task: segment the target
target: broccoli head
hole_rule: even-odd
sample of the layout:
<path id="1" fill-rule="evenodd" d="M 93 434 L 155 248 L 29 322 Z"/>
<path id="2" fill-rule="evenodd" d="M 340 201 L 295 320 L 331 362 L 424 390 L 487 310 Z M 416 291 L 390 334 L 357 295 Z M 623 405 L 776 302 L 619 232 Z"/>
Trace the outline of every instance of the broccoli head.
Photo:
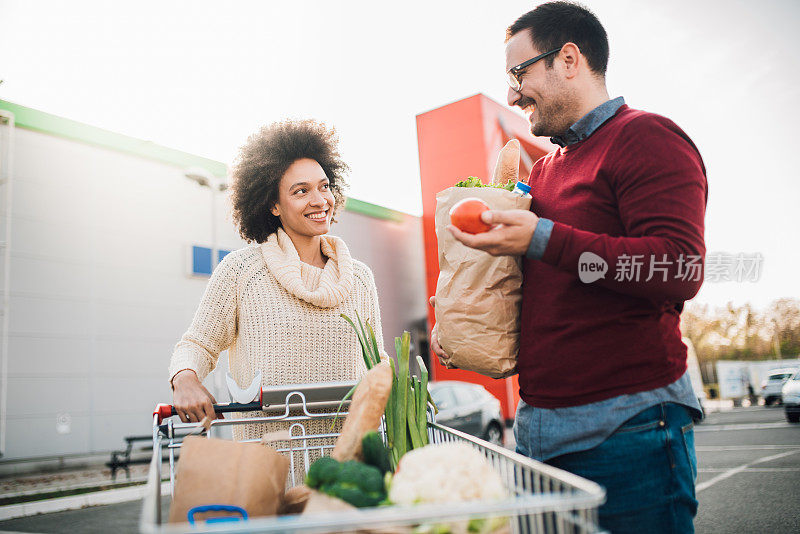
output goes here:
<path id="1" fill-rule="evenodd" d="M 342 468 L 342 464 L 333 458 L 327 457 L 321 457 L 312 464 L 307 472 L 306 483 L 310 488 L 317 488 L 334 483 L 337 479 Z"/>
<path id="2" fill-rule="evenodd" d="M 374 466 L 381 470 L 384 474 L 392 471 L 391 465 L 389 457 L 389 453 L 380 435 L 375 431 L 370 431 L 363 436 L 362 441 L 362 452 L 365 464 Z"/>
<path id="3" fill-rule="evenodd" d="M 343 500 L 357 507 L 367 507 L 376 506 L 386 498 L 386 491 L 383 474 L 378 468 L 355 461 L 340 463 L 332 458 L 324 457 L 316 461 L 309 469 L 306 480 L 308 485 L 329 495 Z"/>
<path id="4" fill-rule="evenodd" d="M 383 474 L 378 468 L 356 461 L 347 461 L 342 464 L 342 468 L 338 480 L 344 483 L 353 484 L 369 492 L 379 493 L 385 491 L 384 478 Z"/>

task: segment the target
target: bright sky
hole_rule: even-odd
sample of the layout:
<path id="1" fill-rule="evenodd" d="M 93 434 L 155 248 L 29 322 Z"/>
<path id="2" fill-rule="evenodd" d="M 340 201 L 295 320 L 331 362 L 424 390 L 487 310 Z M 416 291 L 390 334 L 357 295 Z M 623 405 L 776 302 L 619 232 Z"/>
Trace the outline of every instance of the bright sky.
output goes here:
<path id="1" fill-rule="evenodd" d="M 434 1 L 391 3 L 360 1 L 209 2 L 89 1 L 54 2 L 0 0 L 0 71 L 2 99 L 229 163 L 246 137 L 261 125 L 286 117 L 313 117 L 338 127 L 344 156 L 351 166 L 351 196 L 417 215 L 421 213 L 415 115 L 479 92 L 505 103 L 503 40 L 505 27 L 538 2 Z M 800 224 L 798 220 L 800 150 L 795 129 L 800 122 L 799 1 L 587 0 L 610 34 L 611 58 L 607 78 L 611 96 L 624 96 L 630 106 L 669 116 L 693 138 L 706 162 L 710 189 L 706 237 L 709 252 L 760 253 L 765 257 L 759 283 L 706 283 L 696 300 L 719 305 L 731 300 L 763 306 L 776 297 L 800 297 Z"/>

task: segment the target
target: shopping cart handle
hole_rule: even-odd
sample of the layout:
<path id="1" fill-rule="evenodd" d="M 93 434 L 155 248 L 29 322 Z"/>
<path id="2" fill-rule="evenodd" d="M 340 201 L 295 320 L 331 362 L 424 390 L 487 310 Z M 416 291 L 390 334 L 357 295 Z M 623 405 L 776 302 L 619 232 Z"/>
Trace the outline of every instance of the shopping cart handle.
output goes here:
<path id="1" fill-rule="evenodd" d="M 237 513 L 242 517 L 230 516 L 214 517 L 206 519 L 206 524 L 213 523 L 248 521 L 248 515 L 245 509 L 237 506 L 227 505 L 202 505 L 190 509 L 187 514 L 188 521 L 191 525 L 195 525 L 195 514 L 209 512 L 219 512 L 217 511 Z"/>
<path id="2" fill-rule="evenodd" d="M 258 400 L 248 403 L 234 403 L 214 404 L 213 408 L 216 413 L 241 412 L 254 411 L 262 410 L 264 407 L 262 403 L 263 391 Z M 167 404 L 158 404 L 153 412 L 153 416 L 158 416 L 158 425 L 161 425 L 163 419 L 177 415 L 174 406 Z"/>

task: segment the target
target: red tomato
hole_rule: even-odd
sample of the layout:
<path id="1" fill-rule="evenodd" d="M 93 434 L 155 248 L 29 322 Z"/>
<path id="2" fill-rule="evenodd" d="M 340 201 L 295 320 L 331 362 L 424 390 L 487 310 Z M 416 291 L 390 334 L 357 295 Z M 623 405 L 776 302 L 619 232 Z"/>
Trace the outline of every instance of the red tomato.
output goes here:
<path id="1" fill-rule="evenodd" d="M 491 208 L 483 201 L 477 198 L 470 197 L 462 200 L 455 204 L 449 212 L 451 223 L 462 231 L 467 233 L 474 234 L 485 232 L 493 227 L 481 221 L 481 214 Z"/>

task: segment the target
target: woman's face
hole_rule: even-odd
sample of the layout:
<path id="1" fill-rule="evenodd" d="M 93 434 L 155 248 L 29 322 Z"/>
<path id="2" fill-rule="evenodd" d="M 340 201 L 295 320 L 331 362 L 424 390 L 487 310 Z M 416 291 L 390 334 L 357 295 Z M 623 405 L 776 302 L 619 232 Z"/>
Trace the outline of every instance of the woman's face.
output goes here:
<path id="1" fill-rule="evenodd" d="M 335 200 L 330 188 L 329 181 L 323 169 L 314 159 L 301 159 L 294 162 L 286 171 L 280 181 L 278 201 L 272 209 L 272 213 L 280 218 L 283 227 L 286 232 L 310 237 L 325 234 L 329 231 L 335 205 Z"/>

